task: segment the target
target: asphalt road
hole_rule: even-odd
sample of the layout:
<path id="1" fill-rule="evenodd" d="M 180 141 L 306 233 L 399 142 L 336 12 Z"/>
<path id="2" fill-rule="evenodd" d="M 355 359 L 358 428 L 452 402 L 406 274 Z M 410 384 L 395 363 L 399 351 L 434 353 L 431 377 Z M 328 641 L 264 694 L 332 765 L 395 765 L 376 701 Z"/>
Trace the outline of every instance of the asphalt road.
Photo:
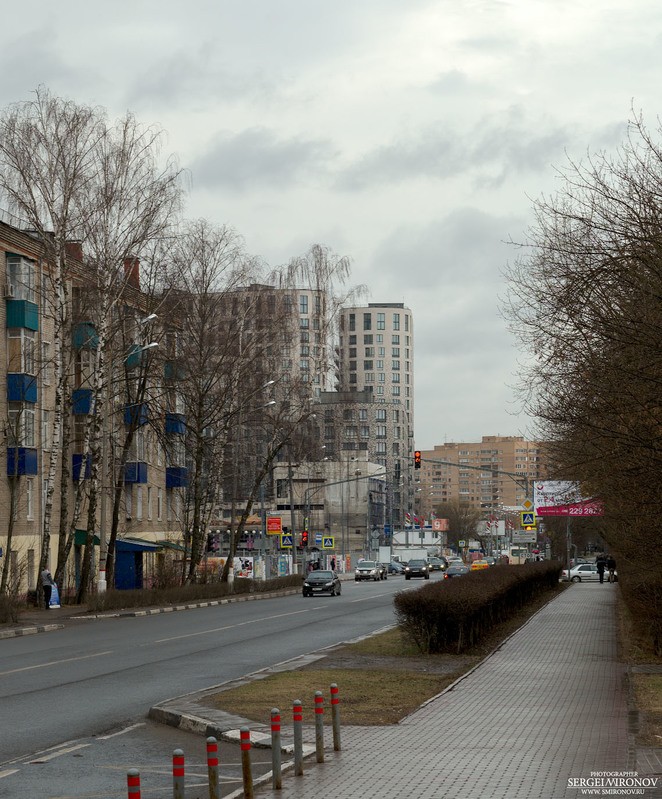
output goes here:
<path id="1" fill-rule="evenodd" d="M 128 761 L 104 741 L 113 741 L 134 754 L 137 769 L 143 761 L 154 769 L 154 738 L 158 736 L 151 724 L 145 724 L 148 708 L 164 699 L 207 688 L 329 645 L 359 637 L 394 623 L 392 598 L 395 591 L 417 588 L 421 583 L 398 577 L 376 583 L 343 582 L 343 596 L 303 598 L 299 595 L 240 603 L 144 617 L 82 621 L 59 631 L 0 641 L 0 792 L 0 797 L 25 795 L 65 799 L 124 795 L 101 790 L 103 770 L 124 769 Z M 163 751 L 164 780 L 169 776 L 171 750 Z M 95 743 L 94 767 L 89 769 L 90 743 Z M 204 745 L 200 742 L 200 759 L 204 759 Z M 143 797 L 169 794 L 150 794 L 143 791 Z M 68 761 L 69 771 L 61 767 Z"/>

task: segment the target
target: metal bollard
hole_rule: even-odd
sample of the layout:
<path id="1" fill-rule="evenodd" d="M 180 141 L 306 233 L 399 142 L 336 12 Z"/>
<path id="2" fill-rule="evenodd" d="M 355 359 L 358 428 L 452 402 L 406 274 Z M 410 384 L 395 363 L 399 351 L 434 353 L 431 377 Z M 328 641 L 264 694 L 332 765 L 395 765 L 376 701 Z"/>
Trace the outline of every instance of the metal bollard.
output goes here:
<path id="1" fill-rule="evenodd" d="M 173 799 L 185 799 L 185 760 L 183 750 L 179 749 L 173 750 L 172 764 L 173 786 Z"/>
<path id="2" fill-rule="evenodd" d="M 206 740 L 207 764 L 209 789 L 209 799 L 220 799 L 219 759 L 218 756 L 218 743 L 216 737 L 208 737 Z"/>
<path id="3" fill-rule="evenodd" d="M 140 778 L 139 771 L 135 769 L 130 769 L 127 774 L 128 799 L 141 799 Z"/>
<path id="4" fill-rule="evenodd" d="M 272 785 L 273 789 L 278 790 L 282 789 L 281 748 L 281 723 L 280 712 L 278 708 L 271 709 L 271 736 L 272 758 Z"/>
<path id="5" fill-rule="evenodd" d="M 244 799 L 254 799 L 250 752 L 251 747 L 250 738 L 250 733 L 249 729 L 244 727 L 240 731 L 240 739 L 243 783 L 244 795 Z"/>
<path id="6" fill-rule="evenodd" d="M 332 730 L 333 732 L 333 745 L 334 751 L 341 751 L 341 746 L 340 735 L 339 690 L 336 683 L 332 683 L 330 687 L 331 699 Z"/>
<path id="7" fill-rule="evenodd" d="M 324 699 L 321 691 L 317 691 L 315 694 L 315 730 L 316 752 L 316 763 L 324 763 L 324 728 L 323 726 L 324 720 L 323 716 L 324 712 Z"/>
<path id="8" fill-rule="evenodd" d="M 297 699 L 293 703 L 293 726 L 294 748 L 294 776 L 303 776 L 303 733 L 302 729 L 303 723 L 303 714 L 301 700 Z"/>

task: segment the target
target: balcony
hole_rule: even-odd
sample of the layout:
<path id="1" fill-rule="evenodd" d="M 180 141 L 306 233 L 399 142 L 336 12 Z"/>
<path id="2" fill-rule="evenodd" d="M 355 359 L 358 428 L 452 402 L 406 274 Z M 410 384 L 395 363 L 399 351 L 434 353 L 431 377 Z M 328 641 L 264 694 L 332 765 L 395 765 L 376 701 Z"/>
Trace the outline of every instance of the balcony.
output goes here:
<path id="1" fill-rule="evenodd" d="M 35 377 L 29 374 L 17 373 L 7 373 L 7 402 L 20 402 L 37 403 L 37 382 Z"/>
<path id="2" fill-rule="evenodd" d="M 148 407 L 146 403 L 138 403 L 136 404 L 125 406 L 124 417 L 124 423 L 129 426 L 139 427 L 145 425 L 148 421 Z"/>
<path id="3" fill-rule="evenodd" d="M 34 303 L 27 300 L 13 299 L 8 299 L 6 311 L 6 328 L 24 328 L 36 331 L 39 329 L 38 324 L 38 306 Z"/>
<path id="4" fill-rule="evenodd" d="M 166 361 L 164 364 L 164 379 L 170 381 L 178 381 L 184 379 L 184 367 L 175 361 Z"/>
<path id="5" fill-rule="evenodd" d="M 95 326 L 90 322 L 80 322 L 74 326 L 72 337 L 72 341 L 74 348 L 78 350 L 85 349 L 96 350 L 98 347 L 98 335 Z"/>
<path id="6" fill-rule="evenodd" d="M 90 413 L 92 404 L 92 389 L 77 389 L 72 392 L 72 413 L 75 415 L 86 415 Z"/>
<path id="7" fill-rule="evenodd" d="M 172 434 L 182 435 L 186 433 L 185 419 L 185 414 L 166 412 L 165 425 L 165 433 Z"/>
<path id="8" fill-rule="evenodd" d="M 180 488 L 184 488 L 188 487 L 188 469 L 185 467 L 174 466 L 166 468 L 166 489 Z"/>
<path id="9" fill-rule="evenodd" d="M 147 483 L 147 463 L 145 462 L 134 461 L 125 463 L 125 469 L 124 480 L 125 484 L 143 484 Z"/>
<path id="10" fill-rule="evenodd" d="M 81 479 L 90 479 L 91 475 L 92 458 L 90 454 L 74 453 L 72 456 L 72 477 L 73 481 L 77 482 Z M 83 471 L 83 462 L 85 462 L 85 466 Z"/>
<path id="11" fill-rule="evenodd" d="M 9 477 L 26 475 L 38 475 L 38 463 L 37 450 L 32 448 L 18 447 L 7 447 L 7 474 Z"/>

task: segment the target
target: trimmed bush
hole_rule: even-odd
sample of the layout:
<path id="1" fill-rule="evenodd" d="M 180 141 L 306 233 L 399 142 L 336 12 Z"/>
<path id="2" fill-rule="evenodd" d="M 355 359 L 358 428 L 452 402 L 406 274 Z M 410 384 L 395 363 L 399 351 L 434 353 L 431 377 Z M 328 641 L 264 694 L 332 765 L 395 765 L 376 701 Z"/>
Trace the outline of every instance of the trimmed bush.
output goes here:
<path id="1" fill-rule="evenodd" d="M 458 578 L 428 584 L 417 590 L 398 593 L 394 600 L 396 616 L 400 628 L 416 645 L 422 653 L 461 652 L 475 645 L 496 625 L 509 619 L 524 606 L 542 593 L 557 586 L 561 571 L 560 563 L 538 562 L 519 566 L 494 566 L 489 569 L 473 572 Z"/>

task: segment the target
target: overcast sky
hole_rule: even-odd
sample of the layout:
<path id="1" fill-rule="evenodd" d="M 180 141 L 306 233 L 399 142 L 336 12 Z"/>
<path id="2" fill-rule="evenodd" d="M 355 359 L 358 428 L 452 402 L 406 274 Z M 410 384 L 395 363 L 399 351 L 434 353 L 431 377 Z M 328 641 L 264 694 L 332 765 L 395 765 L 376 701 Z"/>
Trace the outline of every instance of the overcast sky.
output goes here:
<path id="1" fill-rule="evenodd" d="M 87 0 L 0 2 L 4 44 L 0 50 L 0 106 L 27 99 L 39 84 L 78 102 L 105 106 L 113 118 L 131 110 L 141 123 L 161 125 L 168 133 L 167 147 L 191 174 L 186 214 L 233 227 L 244 237 L 248 251 L 276 267 L 318 242 L 353 260 L 353 282 L 368 284 L 371 302 L 403 302 L 413 311 L 415 323 L 415 446 L 425 449 L 447 441 L 478 441 L 482 435 L 534 435 L 533 423 L 521 413 L 514 391 L 521 354 L 499 313 L 499 298 L 506 290 L 501 270 L 516 254 L 506 241 L 522 239 L 531 220 L 532 199 L 555 189 L 554 167 L 591 150 L 614 149 L 623 138 L 632 108 L 643 111 L 652 128 L 660 109 L 662 78 L 662 4 L 657 0 L 397 0 L 137 0 L 101 4 Z"/>

